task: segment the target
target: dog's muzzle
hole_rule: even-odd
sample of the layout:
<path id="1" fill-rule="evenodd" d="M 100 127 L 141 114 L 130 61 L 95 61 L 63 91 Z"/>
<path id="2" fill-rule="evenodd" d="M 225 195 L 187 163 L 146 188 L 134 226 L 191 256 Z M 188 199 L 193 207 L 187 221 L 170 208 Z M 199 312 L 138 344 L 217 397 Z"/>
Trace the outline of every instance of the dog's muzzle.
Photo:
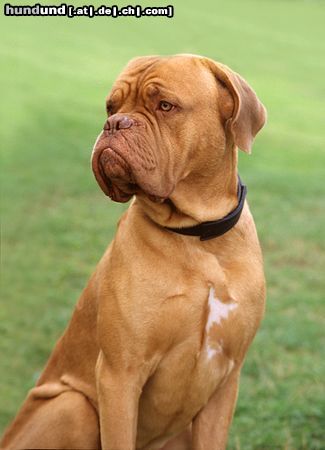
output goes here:
<path id="1" fill-rule="evenodd" d="M 113 200 L 119 202 L 127 202 L 137 190 L 137 187 L 133 177 L 130 165 L 126 159 L 122 156 L 122 152 L 114 146 L 114 136 L 119 130 L 123 130 L 131 127 L 134 123 L 132 119 L 122 115 L 116 114 L 108 119 L 105 123 L 103 131 L 99 136 L 95 144 L 92 156 L 92 168 L 96 179 L 102 190 Z"/>
<path id="2" fill-rule="evenodd" d="M 156 156 L 159 152 L 152 134 L 146 123 L 138 119 L 122 114 L 115 114 L 106 121 L 103 129 L 94 146 L 92 157 L 92 168 L 96 179 L 103 192 L 113 200 L 119 202 L 126 202 L 135 194 L 141 192 L 147 195 L 153 202 L 162 202 L 168 197 L 174 188 L 174 183 L 164 176 L 163 166 L 161 157 Z"/>

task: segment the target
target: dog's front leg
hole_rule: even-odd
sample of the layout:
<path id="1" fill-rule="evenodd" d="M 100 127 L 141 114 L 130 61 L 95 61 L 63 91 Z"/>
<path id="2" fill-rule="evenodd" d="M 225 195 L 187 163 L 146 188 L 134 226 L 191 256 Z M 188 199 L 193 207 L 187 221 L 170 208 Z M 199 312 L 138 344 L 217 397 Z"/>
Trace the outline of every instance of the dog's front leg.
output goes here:
<path id="1" fill-rule="evenodd" d="M 109 367 L 107 361 L 103 352 L 100 352 L 96 369 L 97 387 L 99 407 L 101 440 L 102 450 L 135 450 L 136 440 L 138 409 L 138 403 L 141 392 L 141 386 L 138 375 L 132 371 L 116 372 Z"/>
<path id="2" fill-rule="evenodd" d="M 228 380 L 223 385 L 217 389 L 203 409 L 198 414 L 193 421 L 192 426 L 192 450 L 225 450 L 227 445 L 228 435 L 237 399 L 240 372 L 238 369 L 230 375 Z"/>

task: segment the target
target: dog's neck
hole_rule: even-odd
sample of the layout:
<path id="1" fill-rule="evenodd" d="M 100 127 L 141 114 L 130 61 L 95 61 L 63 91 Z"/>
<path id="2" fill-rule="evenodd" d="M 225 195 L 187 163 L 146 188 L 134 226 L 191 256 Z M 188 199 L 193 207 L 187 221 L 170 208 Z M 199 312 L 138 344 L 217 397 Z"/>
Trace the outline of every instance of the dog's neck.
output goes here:
<path id="1" fill-rule="evenodd" d="M 178 183 L 177 187 L 170 197 L 161 204 L 153 202 L 144 195 L 138 195 L 135 201 L 144 211 L 147 216 L 153 221 L 164 227 L 186 227 L 198 224 L 203 222 L 220 219 L 225 216 L 236 207 L 238 202 L 237 193 L 238 180 L 237 169 L 237 150 L 230 151 L 230 154 L 217 169 L 213 168 L 207 170 L 203 175 L 191 174 Z"/>

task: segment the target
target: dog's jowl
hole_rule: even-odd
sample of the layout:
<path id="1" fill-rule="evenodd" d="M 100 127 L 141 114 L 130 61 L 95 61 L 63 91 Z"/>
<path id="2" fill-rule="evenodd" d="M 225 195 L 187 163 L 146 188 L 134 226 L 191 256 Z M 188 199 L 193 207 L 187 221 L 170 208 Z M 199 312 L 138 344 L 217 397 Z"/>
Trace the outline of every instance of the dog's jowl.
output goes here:
<path id="1" fill-rule="evenodd" d="M 237 149 L 250 153 L 254 136 L 264 125 L 266 115 L 264 107 L 246 81 L 226 66 L 204 57 L 189 55 L 178 55 L 171 57 L 143 57 L 132 60 L 117 79 L 107 100 L 107 117 L 93 149 L 92 168 L 99 186 L 108 197 L 117 202 L 133 201 L 119 223 L 115 238 L 106 251 L 80 298 L 67 328 L 55 347 L 43 372 L 3 437 L 2 449 L 24 449 L 187 450 L 224 450 L 236 402 L 240 373 L 247 351 L 263 316 L 265 293 L 262 257 L 254 223 L 245 198 L 246 188 L 237 174 Z"/>

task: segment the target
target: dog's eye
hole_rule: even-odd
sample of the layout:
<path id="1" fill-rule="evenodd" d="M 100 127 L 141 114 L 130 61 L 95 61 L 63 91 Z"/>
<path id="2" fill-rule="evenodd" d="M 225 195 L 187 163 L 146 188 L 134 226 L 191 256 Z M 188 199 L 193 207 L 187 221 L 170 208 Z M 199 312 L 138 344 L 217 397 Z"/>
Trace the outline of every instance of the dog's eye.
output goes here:
<path id="1" fill-rule="evenodd" d="M 174 107 L 175 106 L 170 103 L 166 101 L 160 101 L 159 105 L 159 109 L 166 112 L 171 111 Z"/>

